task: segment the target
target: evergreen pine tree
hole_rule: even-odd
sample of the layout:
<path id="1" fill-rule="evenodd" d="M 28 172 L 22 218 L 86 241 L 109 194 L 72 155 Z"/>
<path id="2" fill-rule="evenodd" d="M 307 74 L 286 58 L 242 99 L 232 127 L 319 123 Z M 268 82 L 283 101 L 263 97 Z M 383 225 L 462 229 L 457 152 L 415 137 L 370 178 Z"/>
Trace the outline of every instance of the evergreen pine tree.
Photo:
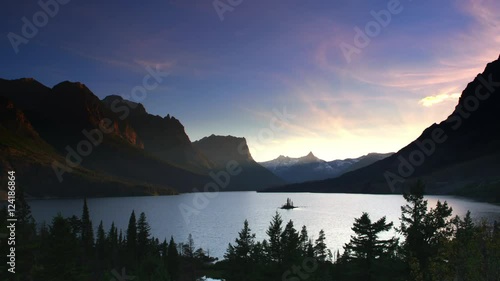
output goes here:
<path id="1" fill-rule="evenodd" d="M 373 280 L 373 278 L 376 274 L 375 271 L 376 267 L 375 264 L 378 259 L 386 258 L 390 258 L 395 248 L 396 243 L 396 239 L 394 238 L 387 240 L 380 240 L 378 237 L 380 233 L 391 229 L 393 225 L 392 223 L 386 223 L 386 218 L 384 217 L 373 223 L 372 222 L 367 213 L 363 213 L 361 217 L 355 219 L 352 229 L 355 232 L 356 236 L 351 236 L 350 242 L 344 246 L 349 261 L 353 261 L 359 268 L 358 272 L 363 280 Z"/>
<path id="2" fill-rule="evenodd" d="M 455 236 L 453 241 L 452 239 L 450 249 L 446 252 L 447 256 L 446 257 L 451 266 L 450 271 L 455 270 L 456 272 L 456 276 L 460 276 L 464 280 L 479 280 L 483 279 L 485 275 L 481 272 L 477 270 L 477 265 L 483 263 L 483 255 L 485 252 L 477 241 L 481 240 L 478 229 L 473 222 L 469 211 L 466 215 L 463 220 L 457 216 L 451 221 L 455 227 Z"/>
<path id="3" fill-rule="evenodd" d="M 129 251 L 130 255 L 134 256 L 136 255 L 137 243 L 137 224 L 136 220 L 135 211 L 132 211 L 131 216 L 130 214 L 129 222 L 126 234 L 126 242 L 127 250 Z"/>
<path id="4" fill-rule="evenodd" d="M 193 258 L 194 256 L 195 247 L 194 246 L 194 241 L 192 237 L 192 236 L 191 232 L 188 236 L 187 242 L 185 245 L 184 243 L 182 248 L 183 254 L 183 256 L 190 258 Z"/>
<path id="5" fill-rule="evenodd" d="M 78 252 L 77 238 L 73 235 L 71 227 L 68 221 L 59 214 L 53 219 L 48 239 L 46 251 L 41 261 L 44 269 L 41 273 L 40 279 L 43 280 L 62 281 L 71 280 L 82 280 L 82 273 L 78 265 L 79 264 L 78 255 L 74 255 Z"/>
<path id="6" fill-rule="evenodd" d="M 98 227 L 96 241 L 96 253 L 98 260 L 104 260 L 105 257 L 108 251 L 107 250 L 106 235 L 104 229 L 102 219 Z"/>
<path id="7" fill-rule="evenodd" d="M 428 281 L 432 280 L 431 271 L 431 258 L 437 255 L 440 246 L 444 240 L 450 238 L 451 232 L 449 216 L 450 217 L 453 210 L 445 203 L 437 202 L 436 208 L 427 211 L 427 200 L 424 200 L 424 195 L 425 185 L 419 181 L 410 188 L 410 192 L 403 195 L 408 204 L 401 207 L 402 212 L 401 223 L 399 231 L 405 238 L 403 245 L 407 261 L 411 265 L 413 278 L 420 278 L 424 281 Z"/>
<path id="8" fill-rule="evenodd" d="M 137 223 L 135 213 L 133 210 L 129 219 L 129 223 L 126 231 L 125 248 L 125 255 L 126 266 L 133 269 L 136 269 L 138 265 L 137 262 Z"/>
<path id="9" fill-rule="evenodd" d="M 31 271 L 35 263 L 35 259 L 34 252 L 37 246 L 36 235 L 36 226 L 34 218 L 32 216 L 31 209 L 24 196 L 23 186 L 19 185 L 16 188 L 15 215 L 17 220 L 16 225 L 16 266 L 17 268 L 16 273 L 19 278 L 26 279 L 30 279 L 32 274 Z M 7 243 L 3 244 L 7 246 Z"/>
<path id="10" fill-rule="evenodd" d="M 283 262 L 286 266 L 290 266 L 299 261 L 301 255 L 300 240 L 298 232 L 295 230 L 292 219 L 290 220 L 285 227 L 281 235 L 281 242 Z"/>
<path id="11" fill-rule="evenodd" d="M 107 244 L 109 248 L 110 254 L 109 252 L 111 265 L 113 268 L 118 265 L 119 249 L 121 246 L 119 240 L 117 229 L 114 223 L 113 221 L 107 236 Z"/>
<path id="12" fill-rule="evenodd" d="M 230 279 L 241 280 L 251 280 L 253 264 L 253 259 L 252 254 L 254 253 L 255 241 L 255 234 L 252 234 L 248 224 L 248 220 L 245 220 L 243 229 L 239 232 L 238 236 L 235 240 L 235 246 L 229 244 L 225 257 L 228 261 L 232 269 L 233 274 L 230 274 Z"/>
<path id="13" fill-rule="evenodd" d="M 160 250 L 161 256 L 165 264 L 166 264 L 168 252 L 168 243 L 165 238 L 163 242 L 161 243 Z"/>
<path id="14" fill-rule="evenodd" d="M 252 234 L 248 224 L 248 220 L 245 220 L 243 229 L 239 232 L 238 236 L 235 240 L 235 245 L 231 247 L 233 251 L 234 256 L 229 257 L 233 259 L 238 260 L 238 262 L 245 261 L 249 261 L 255 244 L 255 234 Z"/>
<path id="15" fill-rule="evenodd" d="M 251 255 L 251 260 L 253 264 L 267 265 L 267 261 L 268 261 L 265 251 L 267 245 L 267 241 L 263 240 L 262 242 L 259 241 L 255 243 L 251 252 L 250 257 Z"/>
<path id="16" fill-rule="evenodd" d="M 281 238 L 282 226 L 283 221 L 280 215 L 277 211 L 275 215 L 272 220 L 266 233 L 269 237 L 268 242 L 268 248 L 266 251 L 270 259 L 275 262 L 281 263 L 282 261 Z"/>
<path id="17" fill-rule="evenodd" d="M 84 261 L 88 258 L 92 257 L 94 242 L 94 231 L 92 226 L 92 222 L 90 219 L 88 207 L 86 198 L 84 198 L 84 202 L 82 215 L 81 222 L 81 237 L 84 259 Z"/>
<path id="18" fill-rule="evenodd" d="M 120 246 L 124 245 L 124 240 L 122 231 L 120 228 L 118 239 L 118 245 Z"/>
<path id="19" fill-rule="evenodd" d="M 82 223 L 81 219 L 74 215 L 67 219 L 71 227 L 72 231 L 72 232 L 75 236 L 76 237 L 80 237 L 81 239 L 82 227 Z"/>
<path id="20" fill-rule="evenodd" d="M 309 258 L 315 257 L 315 251 L 313 243 L 313 240 L 310 238 L 307 243 L 306 246 L 306 257 L 311 257 Z"/>
<path id="21" fill-rule="evenodd" d="M 300 243 L 300 247 L 302 254 L 303 257 L 307 257 L 307 248 L 309 239 L 307 229 L 305 225 L 304 225 L 301 230 L 299 238 Z"/>
<path id="22" fill-rule="evenodd" d="M 324 230 L 320 230 L 318 239 L 315 240 L 314 250 L 314 254 L 315 256 L 319 262 L 323 262 L 327 261 L 328 255 L 327 247 L 325 242 L 326 238 L 325 235 Z"/>
<path id="23" fill-rule="evenodd" d="M 150 245 L 149 246 L 150 232 L 150 227 L 148 223 L 147 222 L 146 216 L 144 212 L 141 212 L 139 219 L 137 223 L 137 243 L 138 257 L 141 258 L 146 254 Z"/>
<path id="24" fill-rule="evenodd" d="M 177 246 L 172 236 L 171 238 L 168 245 L 167 258 L 167 267 L 169 275 L 170 276 L 172 281 L 177 281 L 179 277 L 179 257 L 177 249 Z"/>

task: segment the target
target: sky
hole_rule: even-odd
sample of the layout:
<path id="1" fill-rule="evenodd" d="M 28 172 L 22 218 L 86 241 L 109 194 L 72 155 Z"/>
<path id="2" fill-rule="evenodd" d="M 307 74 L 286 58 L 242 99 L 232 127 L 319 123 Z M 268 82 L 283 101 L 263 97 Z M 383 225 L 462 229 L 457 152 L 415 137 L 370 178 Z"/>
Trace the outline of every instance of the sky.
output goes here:
<path id="1" fill-rule="evenodd" d="M 51 0 L 31 1 L 22 0 L 2 2 L 0 33 L 0 77 L 7 79 L 31 77 L 50 87 L 62 81 L 80 81 L 101 99 L 114 93 L 142 103 L 149 113 L 162 116 L 173 115 L 181 121 L 192 141 L 212 134 L 246 137 L 253 157 L 259 162 L 282 156 L 301 157 L 312 151 L 317 157 L 328 160 L 356 157 L 372 152 L 395 152 L 419 136 L 426 127 L 444 120 L 453 110 L 463 89 L 489 62 L 498 58 L 500 51 L 500 2 L 495 0 L 380 0 L 372 1 L 350 0 L 285 0 L 165 0 L 139 1 Z M 157 72 L 157 80 L 150 80 L 145 94 L 138 96 L 138 87 L 144 89 L 144 79 L 152 72 Z"/>

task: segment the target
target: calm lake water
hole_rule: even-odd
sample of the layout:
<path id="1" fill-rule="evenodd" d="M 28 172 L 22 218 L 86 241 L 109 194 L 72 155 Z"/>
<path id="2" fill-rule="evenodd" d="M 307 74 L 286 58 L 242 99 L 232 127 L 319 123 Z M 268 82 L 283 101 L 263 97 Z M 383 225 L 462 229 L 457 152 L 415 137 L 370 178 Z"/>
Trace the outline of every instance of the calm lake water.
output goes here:
<path id="1" fill-rule="evenodd" d="M 296 229 L 300 231 L 301 225 L 306 225 L 310 236 L 316 239 L 321 228 L 325 231 L 329 248 L 334 252 L 348 242 L 352 233 L 351 228 L 355 218 L 361 216 L 362 212 L 368 212 L 373 221 L 385 215 L 388 221 L 393 221 L 395 226 L 399 226 L 400 207 L 406 203 L 401 195 L 330 194 L 290 193 L 225 192 L 216 194 L 209 194 L 210 198 L 205 208 L 201 209 L 195 214 L 191 214 L 188 221 L 181 213 L 180 208 L 200 206 L 193 204 L 193 199 L 199 198 L 200 194 L 185 194 L 176 196 L 154 197 L 97 198 L 88 200 L 91 218 L 96 229 L 101 219 L 107 232 L 112 222 L 125 233 L 131 211 L 135 210 L 137 218 L 141 212 L 145 212 L 153 235 L 161 240 L 173 236 L 176 242 L 185 242 L 190 232 L 197 247 L 208 249 L 211 256 L 222 258 L 227 248 L 228 243 L 233 243 L 238 233 L 242 229 L 244 220 L 248 219 L 250 227 L 260 241 L 267 238 L 265 232 L 273 215 L 278 211 L 285 222 L 292 219 Z M 31 200 L 30 203 L 34 217 L 38 223 L 44 221 L 49 222 L 59 212 L 66 217 L 74 215 L 81 216 L 83 199 L 55 199 L 53 200 Z M 437 200 L 446 201 L 453 207 L 454 215 L 463 216 L 469 209 L 475 219 L 485 218 L 489 220 L 500 220 L 500 206 L 472 201 L 452 196 L 426 196 L 430 207 L 435 206 Z M 278 208 L 286 202 L 287 197 L 291 198 L 298 209 L 290 210 L 282 210 Z"/>

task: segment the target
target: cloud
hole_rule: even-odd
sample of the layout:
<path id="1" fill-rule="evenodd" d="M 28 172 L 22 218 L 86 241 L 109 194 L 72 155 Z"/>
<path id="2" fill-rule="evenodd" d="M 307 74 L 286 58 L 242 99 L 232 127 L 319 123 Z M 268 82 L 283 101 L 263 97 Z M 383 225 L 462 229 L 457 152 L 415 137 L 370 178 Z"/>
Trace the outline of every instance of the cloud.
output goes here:
<path id="1" fill-rule="evenodd" d="M 445 22 L 441 28 L 426 32 L 420 22 L 415 25 L 405 25 L 399 22 L 386 31 L 383 37 L 377 38 L 365 49 L 357 60 L 347 65 L 338 47 L 344 38 L 352 38 L 352 26 L 337 19 L 317 19 L 297 30 L 297 44 L 306 44 L 313 47 L 307 58 L 314 67 L 297 75 L 282 73 L 272 76 L 273 80 L 286 86 L 287 98 L 300 105 L 297 122 L 288 128 L 287 138 L 280 139 L 281 144 L 271 148 L 269 155 L 294 151 L 298 154 L 317 148 L 319 155 L 352 154 L 363 149 L 388 151 L 397 150 L 414 139 L 430 124 L 444 120 L 456 104 L 461 92 L 474 77 L 483 70 L 487 63 L 497 58 L 500 45 L 500 29 L 499 4 L 493 0 L 468 0 L 450 5 L 451 20 L 458 20 L 464 24 L 456 26 Z"/>
<path id="2" fill-rule="evenodd" d="M 450 94 L 441 94 L 433 96 L 428 96 L 424 98 L 419 101 L 420 104 L 426 107 L 430 107 L 436 104 L 438 104 L 447 101 L 455 101 L 459 98 L 461 94 L 459 93 L 454 93 Z"/>
<path id="3" fill-rule="evenodd" d="M 356 81 L 382 87 L 398 89 L 429 94 L 429 92 L 439 93 L 451 87 L 464 87 L 477 73 L 481 72 L 485 65 L 498 57 L 500 44 L 500 13 L 500 2 L 493 0 L 470 0 L 462 2 L 457 6 L 450 6 L 459 14 L 470 22 L 462 27 L 449 27 L 438 32 L 423 33 L 418 35 L 407 36 L 413 26 L 392 30 L 382 38 L 378 38 L 362 51 L 362 59 L 358 59 L 347 65 L 336 48 L 338 44 L 338 37 L 346 32 L 351 31 L 351 27 L 343 31 L 325 32 L 324 40 L 318 44 L 314 56 L 317 67 L 343 77 L 348 77 Z M 397 59 L 396 54 L 399 49 L 406 49 L 405 57 L 411 54 L 412 59 Z M 415 61 L 418 56 L 423 57 Z M 422 48 L 417 46 L 427 46 Z"/>

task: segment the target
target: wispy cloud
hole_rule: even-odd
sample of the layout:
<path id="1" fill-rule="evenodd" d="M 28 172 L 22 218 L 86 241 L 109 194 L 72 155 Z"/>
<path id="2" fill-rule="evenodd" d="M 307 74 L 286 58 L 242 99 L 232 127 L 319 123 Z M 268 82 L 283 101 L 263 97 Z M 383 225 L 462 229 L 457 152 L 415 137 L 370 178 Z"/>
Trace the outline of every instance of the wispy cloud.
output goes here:
<path id="1" fill-rule="evenodd" d="M 456 102 L 456 100 L 460 97 L 461 93 L 453 93 L 451 94 L 441 94 L 433 96 L 429 96 L 424 98 L 419 101 L 419 103 L 426 107 L 430 107 L 436 104 L 438 104 L 447 101 L 452 101 Z"/>
<path id="2" fill-rule="evenodd" d="M 319 45 L 314 56 L 318 67 L 325 70 L 329 70 L 337 75 L 350 77 L 360 82 L 385 87 L 408 90 L 423 94 L 432 92 L 436 95 L 452 86 L 459 87 L 464 87 L 467 82 L 484 68 L 485 64 L 498 57 L 500 46 L 500 13 L 500 2 L 492 0 L 469 0 L 456 7 L 450 7 L 458 10 L 472 21 L 466 29 L 459 28 L 448 30 L 444 30 L 439 35 L 433 34 L 416 37 L 407 36 L 406 31 L 387 35 L 383 40 L 378 40 L 366 49 L 371 52 L 372 57 L 377 59 L 358 60 L 354 63 L 348 64 L 342 63 L 341 54 L 338 50 L 339 36 L 333 37 L 331 31 Z M 391 55 L 388 50 L 396 50 L 400 47 L 417 43 L 422 46 L 427 46 L 422 51 L 427 59 L 406 61 L 391 60 Z M 336 35 L 341 35 L 346 33 L 336 29 Z"/>

